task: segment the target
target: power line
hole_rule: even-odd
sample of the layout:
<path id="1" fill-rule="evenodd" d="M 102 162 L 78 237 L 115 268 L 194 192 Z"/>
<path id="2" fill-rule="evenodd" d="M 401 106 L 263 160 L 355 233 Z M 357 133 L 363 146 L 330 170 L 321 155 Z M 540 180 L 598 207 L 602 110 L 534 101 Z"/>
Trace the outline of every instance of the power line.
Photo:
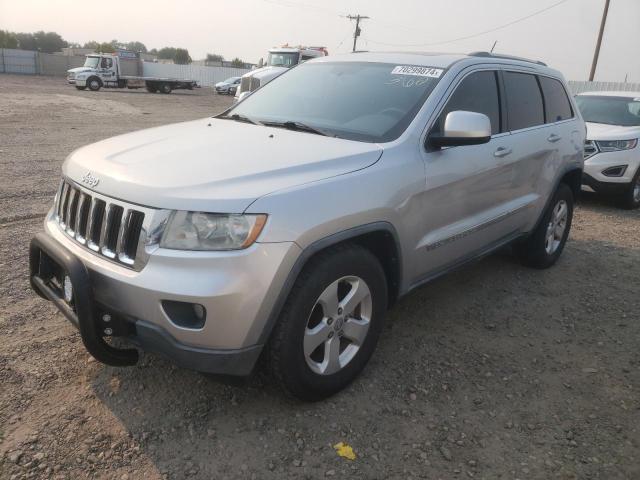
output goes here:
<path id="1" fill-rule="evenodd" d="M 469 39 L 477 37 L 503 29 L 526 20 L 555 8 L 569 1 L 570 0 L 561 0 L 547 7 L 507 23 L 494 28 L 477 33 L 449 40 L 436 42 L 416 44 L 397 44 L 375 41 L 367 38 L 367 41 L 375 44 L 394 47 L 423 47 L 447 44 Z"/>
<path id="2" fill-rule="evenodd" d="M 353 50 L 351 51 L 356 52 L 357 40 L 361 33 L 361 30 L 359 26 L 360 21 L 365 19 L 369 19 L 370 17 L 358 14 L 356 15 L 349 15 L 345 16 L 350 20 L 356 20 L 356 23 L 354 33 Z"/>

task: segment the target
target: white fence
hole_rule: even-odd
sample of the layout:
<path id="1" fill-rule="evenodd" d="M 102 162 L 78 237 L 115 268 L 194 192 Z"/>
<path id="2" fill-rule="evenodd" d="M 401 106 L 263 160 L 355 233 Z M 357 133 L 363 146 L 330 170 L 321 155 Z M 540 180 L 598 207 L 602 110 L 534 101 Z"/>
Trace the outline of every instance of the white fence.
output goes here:
<path id="1" fill-rule="evenodd" d="M 580 81 L 569 81 L 568 85 L 572 93 L 575 94 L 591 91 L 629 91 L 640 92 L 640 83 L 611 82 L 604 82 L 596 81 L 598 82 Z"/>
<path id="2" fill-rule="evenodd" d="M 31 51 L 12 49 L 0 49 L 0 73 L 34 74 L 38 73 L 37 64 L 37 52 Z"/>
<path id="3" fill-rule="evenodd" d="M 85 56 L 70 56 L 56 55 L 32 51 L 0 48 L 0 73 L 32 74 L 65 76 L 68 69 L 83 65 L 85 60 Z M 142 62 L 143 68 L 142 75 L 155 77 L 196 80 L 202 86 L 211 86 L 230 77 L 240 76 L 249 71 L 249 69 L 217 66 L 182 65 Z M 135 69 L 122 69 L 130 75 L 136 75 Z M 122 60 L 123 64 L 133 61 Z"/>
<path id="4" fill-rule="evenodd" d="M 240 76 L 249 71 L 249 69 L 209 66 L 165 64 L 149 62 L 143 62 L 143 76 L 184 79 L 196 80 L 200 86 L 211 86 L 230 77 Z"/>

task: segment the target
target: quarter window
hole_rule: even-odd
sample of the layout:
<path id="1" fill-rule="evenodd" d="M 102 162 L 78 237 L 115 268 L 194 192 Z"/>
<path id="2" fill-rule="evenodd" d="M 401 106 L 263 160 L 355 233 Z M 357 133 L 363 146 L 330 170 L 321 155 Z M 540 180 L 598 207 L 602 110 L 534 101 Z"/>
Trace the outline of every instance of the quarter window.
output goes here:
<path id="1" fill-rule="evenodd" d="M 572 118 L 573 116 L 573 111 L 565 90 L 562 84 L 557 80 L 547 77 L 539 77 L 544 99 L 546 118 L 546 123 L 552 123 Z"/>
<path id="2" fill-rule="evenodd" d="M 534 75 L 514 72 L 504 72 L 504 82 L 507 99 L 508 119 L 508 126 L 510 131 L 522 129 L 541 125 L 545 123 L 543 102 L 542 96 L 538 82 Z"/>
<path id="3" fill-rule="evenodd" d="M 483 71 L 471 74 L 462 80 L 449 100 L 436 123 L 435 132 L 442 133 L 446 117 L 450 112 L 459 110 L 480 113 L 487 115 L 491 121 L 492 134 L 500 133 L 501 129 L 500 107 L 500 103 L 496 73 L 492 71 Z"/>

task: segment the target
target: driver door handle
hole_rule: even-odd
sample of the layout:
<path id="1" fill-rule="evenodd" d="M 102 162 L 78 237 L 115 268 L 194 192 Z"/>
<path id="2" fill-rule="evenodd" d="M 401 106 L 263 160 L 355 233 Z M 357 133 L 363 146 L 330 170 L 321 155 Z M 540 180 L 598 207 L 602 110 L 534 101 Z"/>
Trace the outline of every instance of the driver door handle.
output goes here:
<path id="1" fill-rule="evenodd" d="M 551 134 L 547 139 L 549 142 L 554 143 L 560 140 L 561 140 L 562 137 L 556 134 Z"/>
<path id="2" fill-rule="evenodd" d="M 501 158 L 507 156 L 512 153 L 512 148 L 500 147 L 494 152 L 494 157 Z"/>

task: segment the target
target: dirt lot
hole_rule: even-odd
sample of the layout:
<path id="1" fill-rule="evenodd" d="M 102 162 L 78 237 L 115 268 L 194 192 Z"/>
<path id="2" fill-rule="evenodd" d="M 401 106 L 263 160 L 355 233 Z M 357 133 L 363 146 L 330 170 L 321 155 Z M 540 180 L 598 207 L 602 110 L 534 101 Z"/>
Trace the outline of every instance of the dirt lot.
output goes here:
<path id="1" fill-rule="evenodd" d="M 79 92 L 58 79 L 0 75 L 0 478 L 219 479 L 343 478 L 640 479 L 640 212 L 619 211 L 611 203 L 591 198 L 583 199 L 577 209 L 570 241 L 559 264 L 546 272 L 524 269 L 505 251 L 426 286 L 402 300 L 391 312 L 377 351 L 363 375 L 346 391 L 323 403 L 302 404 L 286 397 L 261 374 L 244 386 L 222 385 L 194 372 L 178 369 L 158 357 L 146 356 L 136 368 L 116 369 L 91 361 L 73 327 L 51 306 L 31 293 L 27 279 L 27 250 L 30 237 L 39 230 L 58 184 L 62 159 L 76 147 L 113 135 L 147 127 L 212 115 L 230 104 L 230 98 L 214 96 L 209 89 L 163 95 L 136 91 Z M 354 446 L 356 461 L 340 458 L 331 446 L 341 441 Z"/>

